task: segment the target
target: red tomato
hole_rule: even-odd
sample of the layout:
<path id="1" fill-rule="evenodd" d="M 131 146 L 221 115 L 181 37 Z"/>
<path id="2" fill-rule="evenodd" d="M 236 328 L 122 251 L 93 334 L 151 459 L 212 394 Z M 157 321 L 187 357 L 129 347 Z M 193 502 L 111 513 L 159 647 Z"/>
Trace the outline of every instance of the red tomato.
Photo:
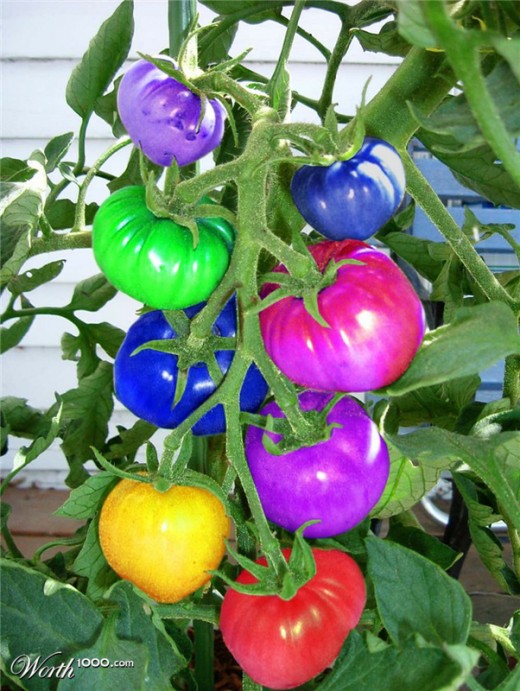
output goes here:
<path id="1" fill-rule="evenodd" d="M 357 260 L 362 264 L 348 264 L 339 268 L 335 282 L 321 291 L 318 296 L 319 311 L 330 327 L 322 326 L 308 313 L 301 298 L 286 297 L 260 313 L 262 334 L 267 352 L 278 367 L 292 381 L 304 387 L 322 391 L 364 392 L 387 386 L 400 377 L 408 367 L 422 340 L 425 328 L 425 318 L 421 302 L 405 275 L 389 257 L 381 251 L 355 239 L 339 242 L 327 241 L 308 247 L 322 273 L 330 261 Z M 269 285 L 265 292 L 272 292 L 277 286 Z"/>
<path id="2" fill-rule="evenodd" d="M 300 589 L 292 599 L 287 601 L 275 596 L 245 595 L 229 588 L 223 601 L 220 623 L 221 631 L 227 647 L 246 673 L 257 683 L 276 689 L 290 689 L 305 683 L 321 672 L 335 660 L 348 634 L 358 623 L 366 602 L 366 591 L 363 576 L 355 561 L 342 551 L 317 549 L 313 550 L 317 568 L 316 575 Z M 243 571 L 237 579 L 237 583 L 250 584 L 257 581 L 249 572 Z M 288 558 L 291 550 L 285 548 L 284 555 Z M 261 557 L 257 562 L 266 565 L 266 560 Z"/>

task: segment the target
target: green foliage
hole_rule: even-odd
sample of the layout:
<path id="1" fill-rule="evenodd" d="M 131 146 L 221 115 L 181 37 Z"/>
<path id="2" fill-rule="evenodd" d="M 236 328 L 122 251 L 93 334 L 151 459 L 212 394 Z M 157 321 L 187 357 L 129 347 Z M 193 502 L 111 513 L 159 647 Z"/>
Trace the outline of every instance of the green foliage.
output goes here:
<path id="1" fill-rule="evenodd" d="M 67 85 L 66 98 L 68 105 L 84 120 L 88 119 L 94 111 L 97 100 L 102 97 L 106 89 L 126 58 L 130 48 L 134 28 L 133 15 L 133 0 L 124 0 L 113 15 L 103 23 L 97 34 L 92 40 L 87 51 L 80 62 L 74 69 Z"/>
<path id="2" fill-rule="evenodd" d="M 464 377 L 481 371 L 503 357 L 520 351 L 520 342 L 514 314 L 503 304 L 486 303 L 478 306 L 459 310 L 450 323 L 427 334 L 411 365 L 400 379 L 385 390 L 389 395 L 401 395 L 422 387 L 441 383 L 455 378 Z M 497 350 L 497 346 L 503 350 Z"/>
<path id="3" fill-rule="evenodd" d="M 7 269 L 9 259 L 17 263 L 13 265 L 12 276 L 16 273 L 27 257 L 28 232 L 30 235 L 36 230 L 43 207 L 47 184 L 44 163 L 44 158 L 41 152 L 35 152 L 27 162 L 27 166 L 30 170 L 30 175 L 25 171 L 21 180 L 16 176 L 14 180 L 0 182 L 0 212 L 2 219 L 2 270 Z"/>
<path id="4" fill-rule="evenodd" d="M 332 672 L 322 684 L 318 686 L 318 691 L 369 691 L 375 688 L 381 688 L 381 683 L 389 691 L 413 691 L 419 688 L 429 691 L 435 691 L 439 689 L 457 689 L 470 676 L 472 667 L 476 662 L 479 654 L 467 647 L 446 645 L 442 648 L 424 645 L 424 642 L 409 639 L 400 647 L 383 644 L 372 650 L 368 647 L 375 644 L 369 637 L 365 643 L 359 633 L 354 632 L 349 638 Z"/>
<path id="5" fill-rule="evenodd" d="M 472 612 L 471 601 L 461 585 L 452 579 L 438 566 L 425 557 L 392 542 L 373 539 L 368 539 L 367 544 L 369 559 L 369 572 L 373 582 L 378 609 L 386 630 L 394 643 L 403 645 L 408 638 L 419 635 L 428 643 L 440 646 L 444 643 L 451 645 L 465 644 L 468 638 Z"/>
<path id="6" fill-rule="evenodd" d="M 9 613 L 9 617 L 3 620 L 2 631 L 5 646 L 2 650 L 2 667 L 8 674 L 12 663 L 18 656 L 30 654 L 32 659 L 42 656 L 42 660 L 48 656 L 60 651 L 55 664 L 67 661 L 69 657 L 96 640 L 102 628 L 103 618 L 101 614 L 91 601 L 71 586 L 57 581 L 13 561 L 3 559 L 1 564 L 2 578 L 2 605 Z M 36 675 L 26 687 L 32 689 L 50 689 L 50 680 Z M 65 618 L 63 612 L 67 613 Z"/>
<path id="7" fill-rule="evenodd" d="M 486 498 L 486 493 L 471 479 L 460 473 L 455 473 L 454 479 L 463 497 L 469 512 L 469 527 L 473 542 L 483 562 L 491 573 L 496 579 L 503 590 L 512 594 L 520 595 L 520 583 L 515 573 L 506 562 L 503 555 L 503 547 L 501 542 L 489 526 L 501 519 L 500 513 L 489 505 L 490 500 Z"/>
<path id="8" fill-rule="evenodd" d="M 8 557 L 2 559 L 2 672 L 7 685 L 30 689 L 195 688 L 195 675 L 187 669 L 193 650 L 187 632 L 193 621 L 218 625 L 221 596 L 241 565 L 249 567 L 262 551 L 269 565 L 258 569 L 260 592 L 293 593 L 314 571 L 308 542 L 267 524 L 247 469 L 237 395 L 249 363 L 255 361 L 287 416 L 291 440 L 302 446 L 324 437 L 317 421 L 303 416 L 297 405 L 297 390 L 266 357 L 258 326 L 259 277 L 281 262 L 302 286 L 315 286 L 316 276 L 305 245 L 320 238 L 303 232 L 304 222 L 291 199 L 290 182 L 298 164 L 354 153 L 365 134 L 391 140 L 405 160 L 411 203 L 379 232 L 376 240 L 404 261 L 421 280 L 422 295 L 443 305 L 443 323 L 431 328 L 406 373 L 384 390 L 368 393 L 366 406 L 383 433 L 390 451 L 390 477 L 379 503 L 362 523 L 346 534 L 315 542 L 317 546 L 345 550 L 358 561 L 368 582 L 368 602 L 360 630 L 351 633 L 332 669 L 303 687 L 307 691 L 436 691 L 462 688 L 510 691 L 519 687 L 520 664 L 510 670 L 509 660 L 520 659 L 520 617 L 514 617 L 508 628 L 473 622 L 471 602 L 461 585 L 446 573 L 461 555 L 423 530 L 414 517 L 414 508 L 448 470 L 470 514 L 468 528 L 476 551 L 501 590 L 513 596 L 520 594 L 520 337 L 520 270 L 492 273 L 479 256 L 482 241 L 497 234 L 520 256 L 512 226 L 480 223 L 478 209 L 466 209 L 463 227 L 458 227 L 405 152 L 414 136 L 466 186 L 494 204 L 520 208 L 520 167 L 515 138 L 520 134 L 520 14 L 514 2 L 452 2 L 448 0 L 363 0 L 355 4 L 329 0 L 246 0 L 202 0 L 217 16 L 209 26 L 197 28 L 198 64 L 205 72 L 195 77 L 196 87 L 227 103 L 226 129 L 212 169 L 199 174 L 194 167 L 166 172 L 146 161 L 134 147 L 115 176 L 104 169 L 106 161 L 126 143 L 122 140 L 93 163 L 86 160 L 85 140 L 91 117 L 107 121 L 116 138 L 125 134 L 117 112 L 118 74 L 131 49 L 134 29 L 133 2 L 124 0 L 102 25 L 69 79 L 64 98 L 79 118 L 77 132 L 60 133 L 25 159 L 3 158 L 0 165 L 1 288 L 5 290 L 0 334 L 2 354 L 21 345 L 40 315 L 54 315 L 67 323 L 61 341 L 62 358 L 76 364 L 77 384 L 57 394 L 49 410 L 38 410 L 29 400 L 7 395 L 2 399 L 1 452 L 14 436 L 25 440 L 5 473 L 0 492 L 26 467 L 52 446 L 60 446 L 69 469 L 67 484 L 73 489 L 57 515 L 84 522 L 74 537 L 57 539 L 58 554 L 44 561 L 47 545 L 30 559 L 22 557 L 9 531 L 10 505 L 2 503 L 1 528 Z M 77 283 L 67 304 L 41 306 L 42 289 L 61 274 L 65 260 L 51 253 L 91 246 L 90 227 L 99 204 L 90 200 L 90 184 L 95 177 L 106 181 L 108 194 L 129 185 L 146 185 L 149 197 L 162 200 L 161 213 L 192 217 L 192 203 L 207 194 L 235 215 L 241 246 L 220 286 L 186 332 L 186 358 L 197 356 L 223 303 L 237 290 L 240 320 L 235 358 L 211 401 L 225 405 L 227 437 L 194 445 L 190 460 L 177 452 L 189 447 L 191 416 L 158 447 L 154 426 L 140 419 L 128 428 L 114 425 L 113 361 L 126 334 L 109 322 L 90 318 L 104 308 L 117 292 L 101 273 Z M 177 604 L 157 604 L 113 572 L 102 553 L 98 534 L 99 510 L 116 481 L 147 467 L 158 489 L 175 482 L 202 487 L 219 496 L 235 523 L 236 541 L 205 594 L 199 592 Z M 339 66 L 354 36 L 365 50 L 403 59 L 384 89 L 354 113 L 339 113 L 333 102 Z M 271 21 L 286 27 L 286 38 L 273 74 L 257 74 L 234 53 L 233 44 L 240 22 L 247 22 L 251 45 L 255 45 L 255 24 Z M 309 42 L 328 61 L 322 91 L 313 97 L 292 91 L 289 60 L 295 35 Z M 324 46 L 301 27 L 299 13 L 308 8 L 337 16 L 342 30 Z M 25 654 L 55 666 L 75 659 L 74 678 L 21 677 L 12 661 Z M 479 401 L 482 371 L 502 361 L 506 363 L 502 393 L 489 404 Z M 438 243 L 411 235 L 416 207 L 421 207 L 443 237 Z M 78 659 L 133 660 L 133 668 L 80 667 Z M 299 102 L 316 112 L 317 124 L 290 122 L 290 110 Z M 503 520 L 514 552 L 510 564 L 504 557 L 503 543 L 489 526 Z M 374 519 L 389 522 L 385 539 L 373 536 Z M 282 560 L 279 545 L 295 547 L 289 565 Z M 84 469 L 90 459 L 99 467 L 93 475 Z M 135 462 L 145 454 L 148 466 Z M 178 325 L 181 315 L 168 315 Z"/>

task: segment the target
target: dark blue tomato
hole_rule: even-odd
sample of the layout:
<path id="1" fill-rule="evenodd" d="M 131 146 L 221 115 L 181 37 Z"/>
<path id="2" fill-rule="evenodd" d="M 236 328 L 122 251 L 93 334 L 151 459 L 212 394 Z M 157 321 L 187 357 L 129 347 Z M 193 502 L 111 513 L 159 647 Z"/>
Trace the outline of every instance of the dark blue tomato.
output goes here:
<path id="1" fill-rule="evenodd" d="M 294 203 L 308 224 L 324 236 L 332 240 L 354 239 L 363 240 L 377 232 L 394 214 L 403 200 L 405 188 L 405 175 L 401 159 L 395 148 L 383 140 L 367 137 L 358 152 L 349 160 L 337 162 L 329 166 L 318 166 L 304 165 L 294 175 L 291 184 L 291 192 Z"/>
<path id="2" fill-rule="evenodd" d="M 135 415 L 161 428 L 175 428 L 203 403 L 214 392 L 216 387 L 204 363 L 195 364 L 189 369 L 185 390 L 177 405 L 173 405 L 178 374 L 177 355 L 146 349 L 132 356 L 136 348 L 150 341 L 176 338 L 176 334 L 161 311 L 152 311 L 142 315 L 130 328 L 116 356 L 114 367 L 114 380 L 116 397 Z M 268 387 L 258 369 L 253 364 L 245 375 L 240 395 L 240 406 L 243 411 L 255 412 L 264 400 Z M 192 428 L 193 433 L 200 436 L 223 433 L 226 427 L 223 406 L 218 405 L 205 414 Z M 236 301 L 233 296 L 224 307 L 213 326 L 213 334 L 223 337 L 234 337 L 236 333 Z M 229 370 L 234 354 L 232 350 L 215 352 L 217 362 L 223 374 Z M 204 302 L 185 311 L 190 319 L 204 307 Z"/>

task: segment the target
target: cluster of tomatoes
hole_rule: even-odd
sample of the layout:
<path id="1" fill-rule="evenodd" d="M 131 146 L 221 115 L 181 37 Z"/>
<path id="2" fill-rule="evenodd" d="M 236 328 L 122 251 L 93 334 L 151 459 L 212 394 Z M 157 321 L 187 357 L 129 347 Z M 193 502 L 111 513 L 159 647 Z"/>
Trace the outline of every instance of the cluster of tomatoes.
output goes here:
<path id="1" fill-rule="evenodd" d="M 301 297 L 286 297 L 260 312 L 260 325 L 266 351 L 284 375 L 306 390 L 299 397 L 302 411 L 321 411 L 328 405 L 327 424 L 335 426 L 327 442 L 272 456 L 263 443 L 264 430 L 253 426 L 246 431 L 245 447 L 248 464 L 267 518 L 290 532 L 313 520 L 304 533 L 307 538 L 330 538 L 351 529 L 367 516 L 382 495 L 389 473 L 389 452 L 374 423 L 358 402 L 346 396 L 331 404 L 335 392 L 367 392 L 389 385 L 406 371 L 425 333 L 422 305 L 403 273 L 385 253 L 363 242 L 389 220 L 403 199 L 405 180 L 398 154 L 387 142 L 367 137 L 355 157 L 326 167 L 303 165 L 294 176 L 291 189 L 293 200 L 305 220 L 327 239 L 308 248 L 322 273 L 333 262 L 339 263 L 334 281 L 318 293 L 318 309 L 327 327 L 308 313 Z M 190 367 L 182 397 L 173 405 L 179 375 L 177 355 L 150 349 L 134 351 L 149 341 L 176 338 L 177 334 L 161 310 L 182 309 L 190 319 L 199 311 L 227 271 L 236 233 L 224 219 L 197 219 L 200 240 L 194 249 L 191 231 L 166 218 L 157 218 L 146 206 L 145 189 L 133 186 L 118 190 L 98 209 L 93 228 L 93 249 L 99 266 L 118 289 L 156 309 L 142 315 L 129 330 L 115 361 L 115 394 L 134 414 L 162 428 L 175 428 L 205 401 L 216 388 L 204 362 Z M 315 676 L 334 660 L 349 631 L 358 624 L 365 602 L 365 584 L 357 564 L 342 551 L 313 549 L 317 573 L 289 602 L 275 596 L 248 596 L 230 588 L 224 598 L 220 625 L 226 644 L 253 680 L 273 688 L 292 688 Z M 108 497 L 100 517 L 100 540 L 105 556 L 115 571 L 161 602 L 176 602 L 204 585 L 223 557 L 230 526 L 222 502 L 204 488 L 174 486 L 162 494 L 143 481 L 122 480 Z M 117 100 L 120 116 L 133 142 L 155 163 L 168 167 L 174 158 L 180 166 L 196 161 L 220 144 L 226 114 L 217 100 L 209 100 L 201 119 L 201 98 L 150 63 L 141 59 L 124 75 Z M 256 413 L 267 393 L 267 384 L 254 364 L 245 377 L 240 396 L 240 409 Z M 198 421 L 192 431 L 200 436 L 225 432 L 223 406 L 217 406 Z M 236 303 L 232 297 L 214 323 L 213 334 L 225 337 L 236 336 Z M 228 350 L 215 353 L 222 374 L 229 370 L 234 353 Z M 285 413 L 272 401 L 260 413 L 280 418 Z M 244 570 L 237 582 L 250 584 L 256 579 Z M 250 642 L 251 630 L 258 632 L 253 646 Z M 278 286 L 265 286 L 264 297 Z M 134 526 L 129 545 L 128 525 Z"/>

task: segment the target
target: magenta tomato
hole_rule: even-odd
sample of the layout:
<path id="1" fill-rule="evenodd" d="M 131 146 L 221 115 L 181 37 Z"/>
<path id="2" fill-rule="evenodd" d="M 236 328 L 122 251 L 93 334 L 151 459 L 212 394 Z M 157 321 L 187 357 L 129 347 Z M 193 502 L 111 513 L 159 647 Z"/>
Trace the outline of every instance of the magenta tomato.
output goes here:
<path id="1" fill-rule="evenodd" d="M 248 428 L 245 443 L 247 461 L 267 519 L 290 531 L 295 531 L 310 520 L 320 520 L 305 529 L 304 536 L 310 538 L 332 537 L 351 529 L 365 519 L 381 497 L 389 476 L 389 456 L 387 447 L 376 426 L 360 404 L 346 396 L 338 401 L 327 414 L 327 424 L 337 424 L 328 440 L 314 446 L 308 446 L 280 455 L 273 455 L 265 449 L 262 441 L 264 430 L 253 426 Z M 301 408 L 306 411 L 323 409 L 332 398 L 332 394 L 308 391 L 301 393 L 299 399 Z M 262 410 L 262 414 L 279 418 L 284 414 L 276 402 L 271 402 Z M 268 433 L 276 441 L 277 435 Z"/>
<path id="2" fill-rule="evenodd" d="M 361 263 L 343 265 L 338 269 L 335 283 L 319 291 L 318 300 L 319 311 L 330 327 L 319 324 L 307 311 L 301 298 L 288 296 L 260 312 L 261 331 L 267 352 L 283 374 L 297 384 L 320 391 L 364 392 L 387 386 L 400 377 L 408 367 L 422 340 L 425 329 L 425 315 L 419 298 L 403 272 L 385 253 L 360 241 L 347 240 L 340 242 L 327 241 L 308 247 L 319 269 L 323 272 L 330 261 L 355 260 Z M 264 296 L 278 287 L 270 284 L 264 291 Z M 285 267 L 278 267 L 277 271 L 285 271 Z"/>
<path id="3" fill-rule="evenodd" d="M 221 611 L 220 626 L 225 644 L 245 672 L 257 683 L 275 689 L 291 689 L 308 681 L 332 664 L 351 630 L 358 624 L 366 602 L 366 591 L 363 576 L 355 561 L 346 554 L 337 550 L 326 550 L 314 548 L 313 552 L 317 569 L 315 576 L 300 589 L 292 599 L 284 600 L 277 596 L 246 595 L 231 589 L 226 592 Z M 250 584 L 257 581 L 249 572 L 243 571 L 237 579 L 237 583 Z M 284 554 L 287 559 L 291 550 L 284 549 Z M 267 560 L 263 558 L 257 561 L 265 566 Z"/>

